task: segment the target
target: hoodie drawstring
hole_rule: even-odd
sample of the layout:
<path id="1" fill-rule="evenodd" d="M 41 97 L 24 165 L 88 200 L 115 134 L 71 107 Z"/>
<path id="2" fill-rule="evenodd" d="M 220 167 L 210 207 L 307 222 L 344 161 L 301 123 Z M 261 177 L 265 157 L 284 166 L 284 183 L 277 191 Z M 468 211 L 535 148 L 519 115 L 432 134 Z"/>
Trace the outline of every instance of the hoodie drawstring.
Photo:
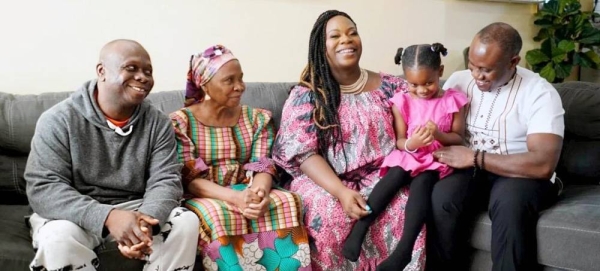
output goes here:
<path id="1" fill-rule="evenodd" d="M 125 132 L 119 127 L 115 125 L 114 124 L 107 120 L 108 126 L 118 134 L 122 136 L 128 136 L 132 131 L 133 125 L 131 125 L 129 126 L 129 130 L 126 132 Z"/>

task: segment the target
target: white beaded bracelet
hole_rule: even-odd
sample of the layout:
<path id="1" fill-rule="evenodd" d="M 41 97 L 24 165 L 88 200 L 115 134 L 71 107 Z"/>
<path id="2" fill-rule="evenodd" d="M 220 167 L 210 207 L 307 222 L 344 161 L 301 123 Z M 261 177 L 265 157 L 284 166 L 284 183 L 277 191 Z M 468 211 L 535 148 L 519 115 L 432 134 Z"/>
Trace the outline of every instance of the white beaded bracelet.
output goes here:
<path id="1" fill-rule="evenodd" d="M 409 150 L 407 145 L 409 140 L 411 139 L 409 138 L 408 137 L 405 141 L 404 148 L 405 151 L 409 153 L 415 153 L 418 149 L 418 148 L 414 150 L 410 151 L 412 150 Z"/>

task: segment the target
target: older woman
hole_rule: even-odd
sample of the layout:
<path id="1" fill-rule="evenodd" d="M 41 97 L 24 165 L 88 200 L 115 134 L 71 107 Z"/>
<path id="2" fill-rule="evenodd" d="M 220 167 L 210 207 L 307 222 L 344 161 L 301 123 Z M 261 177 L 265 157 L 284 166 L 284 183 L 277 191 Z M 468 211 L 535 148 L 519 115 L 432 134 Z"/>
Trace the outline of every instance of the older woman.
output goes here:
<path id="1" fill-rule="evenodd" d="M 359 62 L 362 51 L 362 44 L 356 25 L 348 15 L 342 12 L 331 10 L 320 15 L 311 31 L 309 47 L 309 62 L 301 76 L 301 81 L 292 91 L 284 106 L 281 127 L 274 146 L 273 155 L 274 161 L 293 176 L 289 189 L 302 195 L 306 211 L 305 218 L 309 235 L 315 244 L 311 247 L 313 270 L 372 270 L 393 251 L 403 232 L 404 208 L 407 202 L 406 189 L 394 196 L 387 208 L 385 202 L 366 202 L 366 198 L 380 179 L 379 171 L 383 158 L 395 148 L 395 137 L 389 100 L 396 92 L 408 90 L 405 81 L 398 77 L 382 73 L 377 73 L 361 68 Z M 345 240 L 349 234 L 353 224 L 357 219 L 375 221 L 365 239 L 360 257 L 342 249 Z M 424 265 L 424 236 L 421 231 L 414 247 L 413 256 L 407 270 L 422 270 Z M 369 216 L 367 204 L 373 209 L 382 210 L 379 217 Z"/>
<path id="2" fill-rule="evenodd" d="M 267 110 L 251 108 L 240 104 L 240 98 L 245 89 L 242 70 L 239 62 L 227 48 L 217 45 L 209 48 L 200 54 L 191 57 L 186 94 L 186 107 L 170 114 L 177 138 L 179 160 L 184 163 L 182 178 L 190 199 L 185 201 L 185 206 L 196 213 L 201 220 L 199 250 L 206 270 L 293 270 L 310 269 L 310 258 L 306 231 L 303 227 L 301 201 L 298 195 L 272 187 L 276 172 L 274 164 L 269 157 L 274 135 L 271 113 Z"/>

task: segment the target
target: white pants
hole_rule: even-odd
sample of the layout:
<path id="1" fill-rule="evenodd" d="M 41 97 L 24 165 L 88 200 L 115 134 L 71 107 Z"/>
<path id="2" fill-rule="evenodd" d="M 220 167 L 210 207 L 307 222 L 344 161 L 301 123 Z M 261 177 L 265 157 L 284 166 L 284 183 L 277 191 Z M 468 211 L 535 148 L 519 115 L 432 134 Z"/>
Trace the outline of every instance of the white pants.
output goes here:
<path id="1" fill-rule="evenodd" d="M 92 234 L 70 221 L 64 220 L 48 220 L 34 213 L 30 219 L 34 249 L 37 249 L 35 257 L 30 266 L 30 270 L 62 270 L 66 268 L 83 271 L 96 270 L 100 263 L 96 254 L 93 249 L 105 242 L 115 242 L 110 235 L 104 239 Z M 170 214 L 168 219 L 163 226 L 160 233 L 153 235 L 152 252 L 147 258 L 144 270 L 154 271 L 193 270 L 196 255 L 199 225 L 198 217 L 192 212 L 182 207 L 176 207 Z M 135 210 L 141 205 L 141 199 L 114 206 L 116 209 L 129 210 Z"/>

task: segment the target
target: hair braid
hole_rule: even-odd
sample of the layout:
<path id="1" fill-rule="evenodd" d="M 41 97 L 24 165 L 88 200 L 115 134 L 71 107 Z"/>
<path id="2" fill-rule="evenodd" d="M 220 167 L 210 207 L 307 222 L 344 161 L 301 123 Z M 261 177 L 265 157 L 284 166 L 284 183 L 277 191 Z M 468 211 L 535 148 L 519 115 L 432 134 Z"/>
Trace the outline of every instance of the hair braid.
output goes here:
<path id="1" fill-rule="evenodd" d="M 314 105 L 313 114 L 313 121 L 317 127 L 318 153 L 326 158 L 327 152 L 331 145 L 335 151 L 337 144 L 343 144 L 342 135 L 338 114 L 338 110 L 341 100 L 340 84 L 336 81 L 331 72 L 326 53 L 326 26 L 328 21 L 335 16 L 343 16 L 354 22 L 346 13 L 335 10 L 330 10 L 323 13 L 319 16 L 312 29 L 310 36 L 309 46 L 308 63 L 301 75 L 300 84 L 310 89 L 313 94 L 310 102 Z"/>
<path id="2" fill-rule="evenodd" d="M 402 64 L 403 69 L 410 68 L 415 68 L 424 67 L 436 70 L 441 67 L 441 56 L 447 56 L 447 49 L 440 43 L 436 43 L 432 44 L 426 44 L 412 45 L 404 49 L 399 47 L 395 56 L 394 60 L 396 64 Z"/>

